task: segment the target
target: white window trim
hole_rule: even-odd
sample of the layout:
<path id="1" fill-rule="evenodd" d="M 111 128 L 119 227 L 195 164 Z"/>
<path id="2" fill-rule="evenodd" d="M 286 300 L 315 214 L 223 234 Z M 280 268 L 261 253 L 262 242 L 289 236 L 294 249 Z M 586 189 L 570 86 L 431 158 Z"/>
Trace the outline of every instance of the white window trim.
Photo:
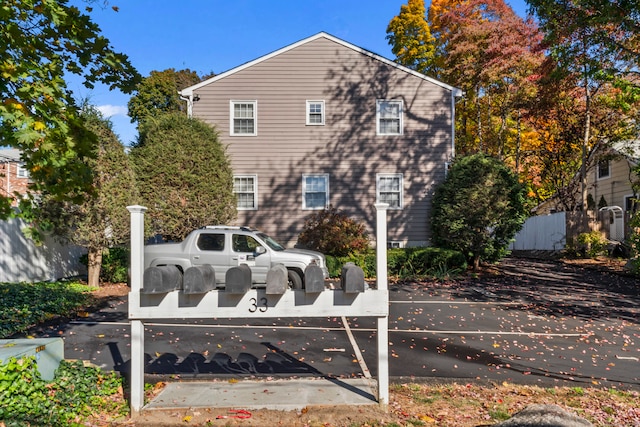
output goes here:
<path id="1" fill-rule="evenodd" d="M 404 114 L 404 108 L 402 100 L 398 100 L 378 99 L 376 102 L 376 134 L 380 136 L 396 136 L 403 135 L 404 129 L 404 122 L 403 118 Z M 399 133 L 382 133 L 380 127 L 380 107 L 382 103 L 392 103 L 399 104 L 400 108 L 399 109 Z"/>
<path id="2" fill-rule="evenodd" d="M 252 208 L 244 207 L 240 207 L 236 205 L 237 211 L 253 211 L 258 210 L 258 175 L 243 174 L 241 175 L 233 175 L 233 182 L 235 185 L 235 178 L 252 178 L 254 182 L 254 190 L 253 194 L 254 198 L 254 207 Z"/>
<path id="3" fill-rule="evenodd" d="M 229 129 L 230 136 L 257 136 L 258 128 L 258 109 L 257 100 L 230 100 L 230 131 Z M 234 133 L 234 104 L 243 104 L 253 104 L 254 118 L 253 116 L 254 124 L 254 133 Z"/>
<path id="4" fill-rule="evenodd" d="M 20 179 L 28 179 L 29 177 L 29 173 L 28 169 L 25 168 L 23 163 L 18 163 L 16 169 L 16 177 Z"/>
<path id="5" fill-rule="evenodd" d="M 405 248 L 405 245 L 403 241 L 388 241 L 387 247 L 390 249 L 397 248 Z"/>
<path id="6" fill-rule="evenodd" d="M 399 196 L 399 206 L 397 207 L 389 206 L 389 210 L 399 210 L 403 209 L 404 205 L 404 188 L 403 173 L 377 173 L 376 176 L 376 203 L 383 203 L 380 198 L 380 178 L 388 178 L 392 177 L 395 178 L 399 178 L 400 183 Z"/>
<path id="7" fill-rule="evenodd" d="M 330 199 L 329 174 L 304 174 L 302 177 L 302 210 L 320 210 L 327 209 L 330 205 L 329 201 Z M 325 179 L 326 187 L 326 193 L 325 206 L 321 207 L 306 207 L 306 178 L 310 177 L 322 177 Z"/>
<path id="8" fill-rule="evenodd" d="M 325 101 L 323 100 L 307 100 L 306 103 L 306 125 L 313 126 L 324 126 L 325 124 Z M 322 109 L 321 114 L 321 121 L 320 123 L 316 123 L 310 122 L 310 105 L 313 104 L 320 104 Z"/>
<path id="9" fill-rule="evenodd" d="M 609 160 L 601 160 L 597 162 L 596 167 L 596 179 L 599 180 L 603 180 L 608 179 L 610 178 L 612 173 L 611 162 L 610 160 Z M 601 176 L 600 173 L 600 164 L 602 161 L 606 161 L 607 162 L 608 174 L 605 176 Z"/>

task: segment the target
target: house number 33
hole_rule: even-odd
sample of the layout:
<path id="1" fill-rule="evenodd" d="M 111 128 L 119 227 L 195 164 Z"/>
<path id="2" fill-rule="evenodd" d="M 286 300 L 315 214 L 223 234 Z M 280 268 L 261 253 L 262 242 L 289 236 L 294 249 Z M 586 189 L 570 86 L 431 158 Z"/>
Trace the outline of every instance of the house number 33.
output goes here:
<path id="1" fill-rule="evenodd" d="M 250 299 L 250 303 L 249 312 L 254 313 L 257 311 L 264 312 L 268 311 L 267 310 L 267 298 L 263 297 L 258 300 L 257 298 L 252 298 Z"/>

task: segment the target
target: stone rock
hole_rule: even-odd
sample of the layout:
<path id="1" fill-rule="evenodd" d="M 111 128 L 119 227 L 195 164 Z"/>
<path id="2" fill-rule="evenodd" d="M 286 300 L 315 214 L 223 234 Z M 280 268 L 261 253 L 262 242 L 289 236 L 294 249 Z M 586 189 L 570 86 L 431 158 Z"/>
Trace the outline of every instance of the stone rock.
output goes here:
<path id="1" fill-rule="evenodd" d="M 510 419 L 494 425 L 494 427 L 594 427 L 591 423 L 586 420 L 568 412 L 557 405 L 534 404 L 529 406 L 517 413 Z"/>

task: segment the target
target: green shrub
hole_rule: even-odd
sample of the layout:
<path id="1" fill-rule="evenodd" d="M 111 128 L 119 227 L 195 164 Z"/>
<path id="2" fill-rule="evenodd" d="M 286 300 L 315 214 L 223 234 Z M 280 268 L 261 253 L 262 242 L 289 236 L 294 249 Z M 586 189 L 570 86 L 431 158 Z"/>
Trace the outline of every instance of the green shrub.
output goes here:
<path id="1" fill-rule="evenodd" d="M 608 244 L 607 240 L 603 237 L 601 233 L 597 231 L 591 231 L 591 232 L 579 234 L 577 238 L 577 242 L 580 246 L 580 251 L 584 253 L 586 257 L 590 258 L 594 258 L 598 256 L 607 254 L 607 248 Z"/>
<path id="2" fill-rule="evenodd" d="M 388 252 L 388 264 L 393 264 L 393 268 L 389 267 L 389 275 L 398 277 L 403 279 L 429 277 L 442 278 L 462 272 L 467 269 L 467 264 L 466 259 L 462 253 L 454 250 L 431 247 L 414 247 L 403 249 L 393 249 Z"/>
<path id="3" fill-rule="evenodd" d="M 114 247 L 105 250 L 103 253 L 100 274 L 100 280 L 104 282 L 113 283 L 123 283 L 128 281 L 128 274 L 130 255 L 129 249 L 125 247 Z M 85 254 L 80 257 L 80 263 L 86 266 L 88 265 L 88 256 Z"/>
<path id="4" fill-rule="evenodd" d="M 103 255 L 101 273 L 101 277 L 104 281 L 114 283 L 126 283 L 128 280 L 128 273 L 130 258 L 130 249 L 123 247 L 115 247 L 107 250 Z"/>
<path id="5" fill-rule="evenodd" d="M 330 255 L 326 255 L 327 267 L 329 271 L 329 276 L 333 278 L 340 277 L 343 266 L 347 263 L 350 262 L 362 268 L 366 278 L 372 278 L 376 276 L 376 255 L 374 251 L 370 250 L 360 254 L 353 254 L 338 257 Z"/>
<path id="6" fill-rule="evenodd" d="M 306 218 L 303 230 L 298 237 L 298 244 L 304 247 L 337 257 L 346 256 L 353 253 L 361 253 L 366 251 L 369 246 L 369 239 L 364 222 L 355 220 L 350 218 L 343 212 L 338 209 L 332 207 L 316 212 L 310 215 Z"/>
<path id="7" fill-rule="evenodd" d="M 8 426 L 28 425 L 32 423 L 36 425 L 57 425 L 60 421 L 58 416 L 53 409 L 53 401 L 47 397 L 46 382 L 42 380 L 36 368 L 35 356 L 19 359 L 11 358 L 0 366 L 0 402 L 0 420 Z"/>
<path id="8" fill-rule="evenodd" d="M 416 248 L 392 249 L 387 250 L 387 270 L 389 276 L 404 280 L 429 277 L 441 279 L 466 271 L 467 265 L 466 260 L 462 253 L 452 250 L 429 247 L 414 247 Z M 327 266 L 331 277 L 339 277 L 343 266 L 348 262 L 352 262 L 363 269 L 366 278 L 372 278 L 376 277 L 377 261 L 375 251 L 370 250 L 363 254 L 354 254 L 342 257 L 327 256 Z"/>
<path id="9" fill-rule="evenodd" d="M 0 338 L 7 338 L 17 333 L 26 331 L 32 325 L 43 322 L 56 316 L 67 316 L 79 308 L 88 305 L 91 299 L 90 292 L 92 288 L 76 282 L 43 282 L 41 283 L 0 283 L 0 319 L 4 320 L 0 324 Z"/>
<path id="10" fill-rule="evenodd" d="M 42 380 L 36 366 L 35 357 L 31 356 L 17 359 L 12 357 L 0 366 L 0 422 L 7 426 L 44 425 L 84 426 L 83 421 L 95 413 L 108 413 L 115 418 L 126 414 L 127 410 L 123 399 L 111 399 L 122 391 L 122 380 L 115 372 L 103 373 L 98 367 L 86 367 L 80 362 L 72 362 L 62 361 L 51 384 Z"/>

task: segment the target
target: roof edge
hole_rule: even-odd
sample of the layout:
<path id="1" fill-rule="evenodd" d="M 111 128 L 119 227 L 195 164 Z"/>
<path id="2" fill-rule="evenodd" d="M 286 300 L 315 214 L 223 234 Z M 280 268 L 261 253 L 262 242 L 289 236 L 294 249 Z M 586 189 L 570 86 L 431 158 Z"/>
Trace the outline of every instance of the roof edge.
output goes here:
<path id="1" fill-rule="evenodd" d="M 324 32 L 320 32 L 316 34 L 262 56 L 231 69 L 204 81 L 191 86 L 179 91 L 179 95 L 187 97 L 193 95 L 193 92 L 202 87 L 236 73 L 268 59 L 320 38 L 325 38 L 353 50 L 422 79 L 441 87 L 452 92 L 453 97 L 460 97 L 464 95 L 462 90 L 403 66 L 378 54 L 372 52 Z"/>

